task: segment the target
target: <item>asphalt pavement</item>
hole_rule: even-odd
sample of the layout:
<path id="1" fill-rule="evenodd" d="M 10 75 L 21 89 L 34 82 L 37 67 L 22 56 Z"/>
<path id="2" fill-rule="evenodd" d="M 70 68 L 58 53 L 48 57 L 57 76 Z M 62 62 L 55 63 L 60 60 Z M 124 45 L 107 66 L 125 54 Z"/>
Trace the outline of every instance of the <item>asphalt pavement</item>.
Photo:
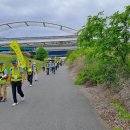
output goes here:
<path id="1" fill-rule="evenodd" d="M 8 88 L 8 101 L 4 103 L 0 101 L 0 130 L 107 130 L 103 124 L 99 119 L 95 113 L 95 112 L 90 102 L 87 98 L 80 90 L 80 88 L 74 85 L 69 72 L 66 66 L 64 66 L 59 68 L 55 75 L 51 73 L 47 76 L 45 73 L 41 72 L 38 76 L 38 80 L 37 82 L 33 82 L 33 86 L 29 88 L 29 85 L 27 81 L 23 84 L 23 88 L 25 95 L 25 101 L 21 103 L 20 98 L 18 94 L 18 99 L 19 103 L 17 106 L 13 107 L 11 106 L 12 102 L 12 97 L 11 88 Z"/>

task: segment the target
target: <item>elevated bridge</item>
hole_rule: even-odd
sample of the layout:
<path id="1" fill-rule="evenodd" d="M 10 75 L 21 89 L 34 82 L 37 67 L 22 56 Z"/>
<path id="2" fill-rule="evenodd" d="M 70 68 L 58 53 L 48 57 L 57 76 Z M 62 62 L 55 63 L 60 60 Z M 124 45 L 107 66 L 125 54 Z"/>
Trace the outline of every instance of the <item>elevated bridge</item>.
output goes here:
<path id="1" fill-rule="evenodd" d="M 37 26 L 45 28 L 46 27 L 58 29 L 62 31 L 71 32 L 72 35 L 60 36 L 53 36 L 35 37 L 26 37 L 8 38 L 9 37 L 2 38 L 1 36 L 0 41 L 0 51 L 10 51 L 9 47 L 8 49 L 9 42 L 10 44 L 13 40 L 17 40 L 24 51 L 28 51 L 35 52 L 37 47 L 43 47 L 51 53 L 56 53 L 61 52 L 60 53 L 64 52 L 64 54 L 67 53 L 68 50 L 74 50 L 76 47 L 77 34 L 78 30 L 65 26 L 57 24 L 47 22 L 29 21 L 22 21 L 20 22 L 16 22 L 0 24 L 0 32 L 9 30 L 10 29 L 18 28 L 23 27 Z"/>
<path id="2" fill-rule="evenodd" d="M 75 35 L 68 35 L 66 36 L 55 36 L 39 37 L 27 37 L 11 38 L 0 38 L 0 46 L 6 46 L 14 40 L 17 40 L 21 46 L 26 46 L 41 47 L 59 47 L 63 46 L 61 47 L 66 46 L 76 46 L 76 44 L 77 36 Z"/>
<path id="3" fill-rule="evenodd" d="M 50 47 L 45 47 L 45 48 L 48 52 L 50 57 L 58 56 L 62 57 L 60 56 L 65 56 L 66 55 L 68 51 L 74 50 L 78 47 L 74 46 L 76 47 L 72 46 L 74 47 L 52 47 L 54 48 Z M 30 55 L 34 55 L 36 51 L 36 47 L 23 47 L 21 48 L 23 52 L 24 53 Z M 0 47 L 0 52 L 8 54 L 12 54 L 12 52 L 10 48 L 8 47 Z"/>
<path id="4" fill-rule="evenodd" d="M 32 27 L 36 26 L 44 28 L 47 27 L 57 29 L 59 30 L 68 32 L 72 34 L 77 34 L 78 30 L 74 29 L 73 28 L 58 24 L 49 22 L 41 21 L 21 21 L 19 22 L 13 22 L 0 24 L 0 32 L 9 30 L 10 29 L 18 28 L 25 27 L 29 27 L 34 26 Z"/>

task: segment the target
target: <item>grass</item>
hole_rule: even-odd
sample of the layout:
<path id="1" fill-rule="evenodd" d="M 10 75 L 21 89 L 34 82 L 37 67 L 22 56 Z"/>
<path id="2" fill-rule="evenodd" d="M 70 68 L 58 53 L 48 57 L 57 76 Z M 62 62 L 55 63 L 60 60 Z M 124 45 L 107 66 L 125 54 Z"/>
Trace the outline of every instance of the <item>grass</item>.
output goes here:
<path id="1" fill-rule="evenodd" d="M 14 59 L 16 59 L 16 55 L 10 55 L 4 54 L 0 54 L 0 62 L 4 62 L 4 65 L 5 67 L 8 71 L 9 73 L 9 71 L 12 66 L 11 60 L 12 61 Z M 33 62 L 35 62 L 38 70 L 38 72 L 40 72 L 42 64 L 42 62 L 37 60 L 32 59 Z M 27 63 L 30 58 L 26 57 L 25 58 L 25 59 Z"/>

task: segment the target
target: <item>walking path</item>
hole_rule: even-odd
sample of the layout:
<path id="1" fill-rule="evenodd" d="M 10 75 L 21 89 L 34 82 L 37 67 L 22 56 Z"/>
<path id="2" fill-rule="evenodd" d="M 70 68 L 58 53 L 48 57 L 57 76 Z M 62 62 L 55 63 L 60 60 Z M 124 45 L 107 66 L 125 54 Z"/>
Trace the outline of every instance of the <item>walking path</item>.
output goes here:
<path id="1" fill-rule="evenodd" d="M 18 105 L 14 107 L 11 106 L 12 100 L 11 90 L 9 87 L 8 101 L 4 103 L 0 102 L 0 130 L 106 130 L 106 128 L 101 124 L 96 115 L 93 109 L 85 95 L 80 91 L 79 92 L 79 88 L 74 85 L 69 74 L 66 66 L 63 66 L 56 71 L 56 75 L 51 74 L 48 76 L 44 73 L 43 72 L 38 75 L 38 82 L 34 82 L 33 86 L 29 88 L 29 84 L 26 82 L 24 83 L 23 88 L 25 95 L 25 100 L 24 102 L 20 102 Z M 20 99 L 18 95 L 18 100 L 20 101 Z"/>

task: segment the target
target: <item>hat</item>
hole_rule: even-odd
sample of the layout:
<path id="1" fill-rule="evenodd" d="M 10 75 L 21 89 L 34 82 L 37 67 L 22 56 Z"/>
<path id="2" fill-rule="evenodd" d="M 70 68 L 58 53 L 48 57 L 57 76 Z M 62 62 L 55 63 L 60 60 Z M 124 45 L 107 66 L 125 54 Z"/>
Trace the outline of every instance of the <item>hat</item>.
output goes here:
<path id="1" fill-rule="evenodd" d="M 5 63 L 1 62 L 0 61 L 0 65 L 3 65 Z"/>
<path id="2" fill-rule="evenodd" d="M 12 60 L 12 64 L 15 63 L 19 62 L 15 59 L 16 60 Z"/>

